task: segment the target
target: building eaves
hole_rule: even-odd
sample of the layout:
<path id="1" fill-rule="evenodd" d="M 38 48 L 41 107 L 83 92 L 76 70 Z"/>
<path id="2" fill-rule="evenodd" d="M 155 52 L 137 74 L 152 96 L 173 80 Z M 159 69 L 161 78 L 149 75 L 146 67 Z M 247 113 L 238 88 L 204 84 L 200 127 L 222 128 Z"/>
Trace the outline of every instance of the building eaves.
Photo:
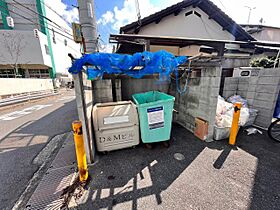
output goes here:
<path id="1" fill-rule="evenodd" d="M 255 39 L 251 36 L 239 25 L 234 21 L 220 9 L 212 2 L 208 0 L 185 0 L 169 7 L 153 14 L 142 19 L 141 20 L 141 27 L 138 21 L 131 23 L 120 28 L 120 33 L 127 33 L 133 30 L 133 33 L 137 33 L 141 28 L 143 26 L 150 24 L 154 22 L 160 22 L 161 19 L 167 16 L 172 14 L 177 15 L 184 9 L 190 6 L 198 7 L 206 13 L 210 17 L 208 18 L 214 20 L 223 27 L 223 30 L 226 30 L 234 36 L 235 40 L 242 41 L 254 41 Z"/>

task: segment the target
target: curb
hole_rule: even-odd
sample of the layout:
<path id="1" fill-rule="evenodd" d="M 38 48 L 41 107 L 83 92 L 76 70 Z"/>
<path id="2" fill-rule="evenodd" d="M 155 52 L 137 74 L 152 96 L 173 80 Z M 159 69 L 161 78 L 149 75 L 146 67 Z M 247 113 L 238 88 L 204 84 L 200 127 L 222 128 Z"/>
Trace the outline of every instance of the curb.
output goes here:
<path id="1" fill-rule="evenodd" d="M 28 201 L 39 184 L 43 176 L 49 167 L 54 158 L 57 154 L 63 143 L 71 134 L 71 132 L 70 132 L 62 134 L 58 135 L 57 135 L 51 139 L 48 143 L 42 150 L 34 159 L 32 164 L 40 164 L 40 165 L 39 169 L 35 172 L 33 176 L 30 180 L 27 186 L 22 194 L 13 207 L 12 210 L 24 209 Z M 44 159 L 46 160 L 42 162 L 43 158 Z"/>

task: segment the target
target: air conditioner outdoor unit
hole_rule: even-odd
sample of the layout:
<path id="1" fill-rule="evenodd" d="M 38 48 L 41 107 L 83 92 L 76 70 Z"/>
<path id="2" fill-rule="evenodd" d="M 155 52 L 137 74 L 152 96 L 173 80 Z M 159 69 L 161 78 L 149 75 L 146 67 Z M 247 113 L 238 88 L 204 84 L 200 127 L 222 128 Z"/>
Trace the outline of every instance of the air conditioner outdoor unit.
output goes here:
<path id="1" fill-rule="evenodd" d="M 14 28 L 14 21 L 12 17 L 8 16 L 6 18 L 7 23 L 9 27 Z"/>
<path id="2" fill-rule="evenodd" d="M 264 68 L 256 67 L 241 67 L 237 68 L 234 68 L 233 75 L 233 77 L 250 77 L 257 76 L 259 75 L 259 71 Z"/>

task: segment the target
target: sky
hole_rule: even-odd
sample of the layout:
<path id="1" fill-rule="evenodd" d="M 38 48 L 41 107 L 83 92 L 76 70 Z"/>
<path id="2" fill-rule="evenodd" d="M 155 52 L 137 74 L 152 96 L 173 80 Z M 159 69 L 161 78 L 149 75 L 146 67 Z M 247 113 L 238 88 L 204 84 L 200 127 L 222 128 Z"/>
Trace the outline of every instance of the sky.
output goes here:
<path id="1" fill-rule="evenodd" d="M 97 22 L 98 34 L 100 34 L 102 41 L 101 50 L 106 51 L 111 49 L 111 45 L 108 45 L 109 33 L 118 33 L 120 27 L 137 20 L 137 16 L 135 6 L 135 0 L 95 0 L 95 13 Z M 249 24 L 259 24 L 260 19 L 263 18 L 263 24 L 266 25 L 280 27 L 280 14 L 279 16 L 280 0 L 213 0 L 211 1 L 218 6 L 222 10 L 235 21 L 240 24 L 244 24 L 248 22 L 249 7 L 252 8 Z M 183 0 L 139 0 L 139 4 L 141 17 L 145 17 L 169 6 L 182 1 Z M 76 8 L 71 5 L 77 5 L 77 0 L 61 0 L 60 4 L 64 6 L 62 13 L 65 18 L 69 22 L 78 20 L 78 13 Z"/>

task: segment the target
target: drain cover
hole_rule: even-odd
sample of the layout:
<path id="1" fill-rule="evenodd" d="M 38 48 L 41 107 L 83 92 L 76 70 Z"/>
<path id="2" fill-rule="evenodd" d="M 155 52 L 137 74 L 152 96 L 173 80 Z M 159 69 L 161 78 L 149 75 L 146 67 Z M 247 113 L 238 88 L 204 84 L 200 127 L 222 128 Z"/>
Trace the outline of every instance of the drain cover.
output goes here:
<path id="1" fill-rule="evenodd" d="M 183 154 L 179 153 L 175 153 L 174 156 L 175 159 L 180 161 L 185 159 L 185 156 Z"/>

